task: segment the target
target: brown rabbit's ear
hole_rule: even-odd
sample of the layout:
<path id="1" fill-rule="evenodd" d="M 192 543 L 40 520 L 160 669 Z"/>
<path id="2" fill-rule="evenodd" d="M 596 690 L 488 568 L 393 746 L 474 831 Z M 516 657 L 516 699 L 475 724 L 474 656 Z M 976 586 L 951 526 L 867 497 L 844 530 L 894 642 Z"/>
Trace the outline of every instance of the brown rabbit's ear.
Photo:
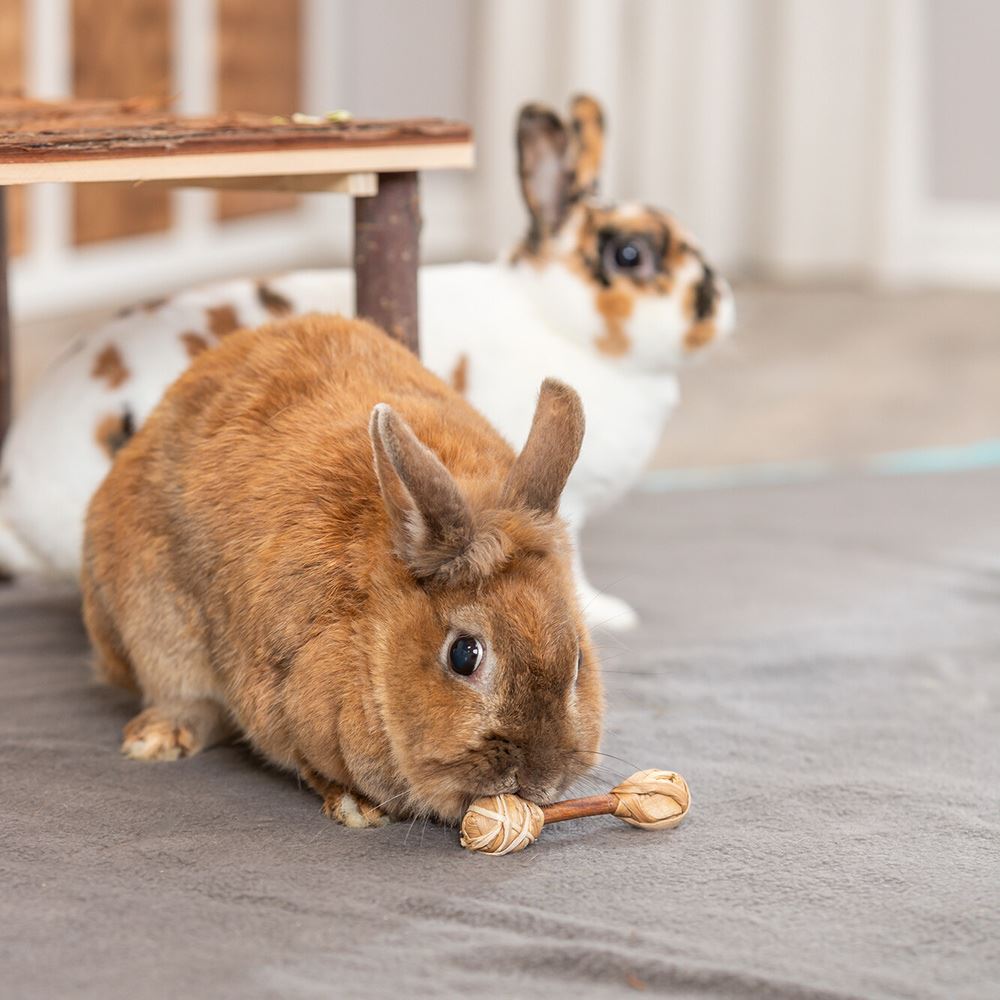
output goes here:
<path id="1" fill-rule="evenodd" d="M 522 505 L 539 512 L 554 513 L 567 480 L 579 454 L 585 426 L 582 404 L 576 391 L 564 383 L 550 378 L 543 382 L 528 439 L 510 471 L 503 489 L 502 502 L 509 505 Z"/>
<path id="2" fill-rule="evenodd" d="M 559 228 L 569 208 L 571 196 L 571 177 L 566 165 L 569 140 L 564 124 L 553 110 L 541 104 L 528 104 L 522 108 L 518 119 L 517 134 L 519 173 L 522 193 L 531 218 L 531 237 L 536 243 L 549 237 Z"/>
<path id="3" fill-rule="evenodd" d="M 572 174 L 572 197 L 596 194 L 603 157 L 605 125 L 603 109 L 597 100 L 587 95 L 576 95 L 570 102 L 571 139 L 569 153 L 569 163 Z"/>
<path id="4" fill-rule="evenodd" d="M 390 518 L 396 550 L 418 578 L 431 577 L 444 564 L 468 547 L 474 534 L 473 520 L 467 504 L 456 482 L 437 456 L 418 439 L 405 421 L 386 404 L 378 404 L 373 409 L 369 427 L 377 474 L 384 503 Z"/>

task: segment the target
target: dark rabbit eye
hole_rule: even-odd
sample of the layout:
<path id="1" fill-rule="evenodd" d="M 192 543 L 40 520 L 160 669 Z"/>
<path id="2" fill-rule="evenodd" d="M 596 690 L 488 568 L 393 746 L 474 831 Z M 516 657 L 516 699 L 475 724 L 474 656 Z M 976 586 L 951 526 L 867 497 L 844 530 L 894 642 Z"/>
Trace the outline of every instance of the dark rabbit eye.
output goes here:
<path id="1" fill-rule="evenodd" d="M 449 665 L 454 672 L 463 676 L 470 676 L 481 664 L 483 657 L 483 646 L 476 638 L 466 635 L 461 635 L 454 640 L 449 648 L 448 657 Z"/>
<path id="2" fill-rule="evenodd" d="M 631 241 L 617 247 L 615 253 L 615 263 L 618 268 L 625 269 L 636 267 L 641 263 L 641 249 L 637 243 Z"/>
<path id="3" fill-rule="evenodd" d="M 652 277 L 656 269 L 653 252 L 647 241 L 639 236 L 610 238 L 604 247 L 603 264 L 606 273 L 618 274 L 635 279 L 644 280 Z"/>

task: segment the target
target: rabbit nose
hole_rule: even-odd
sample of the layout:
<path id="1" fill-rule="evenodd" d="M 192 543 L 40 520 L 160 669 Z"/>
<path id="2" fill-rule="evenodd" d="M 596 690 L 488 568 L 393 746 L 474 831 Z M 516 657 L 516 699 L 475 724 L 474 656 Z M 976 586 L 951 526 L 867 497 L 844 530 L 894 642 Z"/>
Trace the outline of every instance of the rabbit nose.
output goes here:
<path id="1" fill-rule="evenodd" d="M 522 784 L 518 793 L 523 797 L 540 804 L 546 804 L 553 801 L 561 792 L 561 783 L 557 781 L 549 781 L 544 783 L 530 784 Z"/>
<path id="2" fill-rule="evenodd" d="M 481 788 L 479 794 L 483 796 L 500 795 L 506 794 L 519 795 L 521 791 L 521 786 L 517 778 L 516 773 L 512 772 L 503 776 Z"/>

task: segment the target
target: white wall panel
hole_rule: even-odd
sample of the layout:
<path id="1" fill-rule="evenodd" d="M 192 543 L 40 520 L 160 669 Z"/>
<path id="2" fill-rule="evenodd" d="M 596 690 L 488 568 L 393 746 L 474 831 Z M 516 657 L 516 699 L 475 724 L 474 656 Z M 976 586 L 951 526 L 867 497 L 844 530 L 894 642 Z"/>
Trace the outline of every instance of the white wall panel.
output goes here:
<path id="1" fill-rule="evenodd" d="M 998 5 L 985 0 L 534 0 L 306 0 L 303 60 L 308 111 L 347 107 L 362 115 L 439 114 L 470 119 L 476 131 L 478 167 L 474 174 L 430 175 L 424 179 L 424 259 L 489 258 L 518 238 L 525 225 L 516 182 L 513 132 L 517 109 L 527 100 L 544 100 L 563 110 L 572 92 L 589 89 L 605 103 L 609 126 L 604 192 L 613 199 L 636 199 L 673 210 L 728 271 L 800 278 L 858 276 L 1000 285 L 1000 120 L 995 111 L 996 88 L 974 82 L 997 79 L 996 61 L 989 61 Z M 184 193 L 173 233 L 81 250 L 70 246 L 67 190 L 49 185 L 32 192 L 30 253 L 14 266 L 13 299 L 18 315 L 69 311 L 239 271 L 267 271 L 305 261 L 342 264 L 350 258 L 350 204 L 337 196 L 313 196 L 297 215 L 240 222 L 227 240 L 199 192 Z M 187 111 L 211 107 L 213 0 L 177 0 L 175 77 Z M 30 6 L 28 78 L 35 94 L 57 97 L 68 92 L 68 0 L 36 0 Z"/>

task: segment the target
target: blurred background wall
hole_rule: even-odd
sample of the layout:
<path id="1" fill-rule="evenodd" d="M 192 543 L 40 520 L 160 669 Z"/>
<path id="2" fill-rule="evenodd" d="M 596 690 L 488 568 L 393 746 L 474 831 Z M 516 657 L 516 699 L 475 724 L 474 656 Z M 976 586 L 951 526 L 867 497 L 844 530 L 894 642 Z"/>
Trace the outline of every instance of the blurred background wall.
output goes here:
<path id="1" fill-rule="evenodd" d="M 608 112 L 610 145 L 603 190 L 614 198 L 636 198 L 673 209 L 731 274 L 799 280 L 854 280 L 1000 286 L 1000 65 L 994 57 L 1000 36 L 1000 4 L 985 0 L 508 0 L 0 0 L 0 86 L 44 97 L 161 95 L 186 112 L 241 108 L 282 113 L 349 108 L 356 116 L 443 115 L 468 119 L 476 128 L 479 166 L 475 173 L 433 176 L 425 181 L 425 255 L 428 260 L 491 257 L 517 236 L 524 221 L 515 188 L 512 130 L 517 107 L 532 98 L 563 106 L 569 94 L 582 88 L 600 96 Z M 15 314 L 24 318 L 98 307 L 219 275 L 348 260 L 348 203 L 338 196 L 282 197 L 96 186 L 75 190 L 53 184 L 17 194 L 13 220 Z"/>

